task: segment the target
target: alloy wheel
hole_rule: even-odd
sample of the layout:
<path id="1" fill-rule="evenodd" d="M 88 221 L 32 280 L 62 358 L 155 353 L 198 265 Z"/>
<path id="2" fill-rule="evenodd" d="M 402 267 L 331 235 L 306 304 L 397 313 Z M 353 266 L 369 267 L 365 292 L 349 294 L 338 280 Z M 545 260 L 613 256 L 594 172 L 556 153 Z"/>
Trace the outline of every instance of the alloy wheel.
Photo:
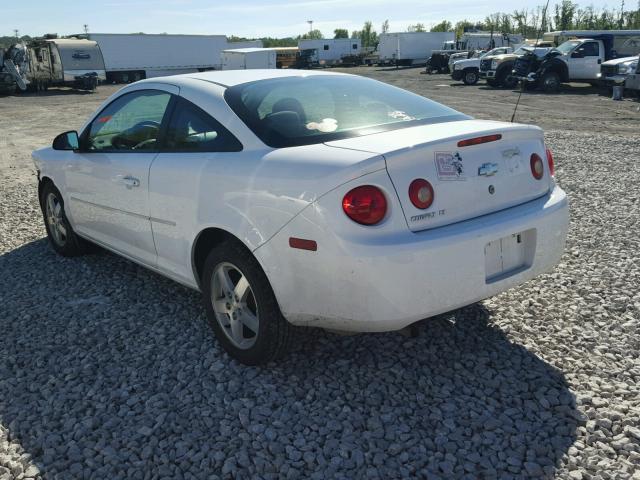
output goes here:
<path id="1" fill-rule="evenodd" d="M 254 345 L 258 337 L 259 325 L 259 311 L 253 291 L 247 278 L 238 267 L 228 262 L 224 262 L 217 265 L 213 271 L 210 295 L 216 319 L 222 330 L 235 347 L 242 349 L 249 349 Z"/>
<path id="2" fill-rule="evenodd" d="M 65 245 L 68 238 L 67 229 L 64 221 L 62 205 L 60 199 L 53 193 L 49 193 L 46 198 L 45 207 L 47 221 L 52 238 L 56 245 L 61 247 Z"/>

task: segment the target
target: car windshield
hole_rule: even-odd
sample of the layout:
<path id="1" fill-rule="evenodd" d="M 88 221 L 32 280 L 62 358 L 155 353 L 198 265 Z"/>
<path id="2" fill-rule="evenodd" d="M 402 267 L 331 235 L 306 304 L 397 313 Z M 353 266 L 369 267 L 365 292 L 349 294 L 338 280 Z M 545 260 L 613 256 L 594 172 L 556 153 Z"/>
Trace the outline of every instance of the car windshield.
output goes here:
<path id="1" fill-rule="evenodd" d="M 582 42 L 578 41 L 574 40 L 575 41 L 567 41 L 558 46 L 555 50 L 556 50 L 562 53 L 562 54 L 566 54 L 573 50 L 576 46 L 577 46 Z"/>
<path id="2" fill-rule="evenodd" d="M 450 108 L 410 92 L 373 80 L 357 76 L 337 75 L 308 75 L 260 80 L 231 87 L 225 93 L 226 101 L 247 126 L 266 144 L 273 147 L 285 147 L 318 143 L 430 123 L 439 123 L 471 118 Z"/>

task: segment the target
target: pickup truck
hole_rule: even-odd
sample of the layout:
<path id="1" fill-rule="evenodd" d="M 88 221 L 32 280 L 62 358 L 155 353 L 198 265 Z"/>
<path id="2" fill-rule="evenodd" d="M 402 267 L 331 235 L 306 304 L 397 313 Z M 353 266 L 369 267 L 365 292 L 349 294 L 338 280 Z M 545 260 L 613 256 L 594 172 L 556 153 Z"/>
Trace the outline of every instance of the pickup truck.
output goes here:
<path id="1" fill-rule="evenodd" d="M 513 47 L 498 47 L 468 59 L 461 59 L 454 61 L 451 67 L 450 66 L 452 79 L 457 81 L 462 80 L 467 85 L 473 85 L 477 83 L 479 79 L 480 63 L 482 58 L 499 55 L 513 53 Z"/>
<path id="2" fill-rule="evenodd" d="M 606 86 L 624 85 L 629 74 L 635 73 L 639 60 L 639 56 L 632 56 L 630 57 L 624 57 L 611 60 L 602 63 L 599 80 Z"/>
<path id="3" fill-rule="evenodd" d="M 524 45 L 513 52 L 508 54 L 487 56 L 481 59 L 479 72 L 480 78 L 485 79 L 488 85 L 492 87 L 499 87 L 512 88 L 516 86 L 519 81 L 511 75 L 516 59 L 527 53 L 531 47 Z M 544 56 L 551 48 L 539 43 L 537 47 L 533 47 L 533 51 L 536 56 L 540 58 Z"/>
<path id="4" fill-rule="evenodd" d="M 628 74 L 625 83 L 625 89 L 633 91 L 640 99 L 640 62 L 638 62 L 636 66 L 635 70 Z"/>
<path id="5" fill-rule="evenodd" d="M 513 75 L 518 79 L 528 83 L 528 87 L 539 87 L 546 92 L 552 92 L 557 91 L 563 82 L 586 82 L 597 85 L 601 75 L 601 65 L 608 60 L 621 56 L 612 47 L 614 39 L 612 34 L 610 39 L 603 35 L 603 39 L 583 38 L 568 40 L 552 50 L 539 62 L 530 55 L 519 58 L 514 67 Z M 623 45 L 631 49 L 636 56 L 640 45 L 633 42 L 627 42 Z"/>

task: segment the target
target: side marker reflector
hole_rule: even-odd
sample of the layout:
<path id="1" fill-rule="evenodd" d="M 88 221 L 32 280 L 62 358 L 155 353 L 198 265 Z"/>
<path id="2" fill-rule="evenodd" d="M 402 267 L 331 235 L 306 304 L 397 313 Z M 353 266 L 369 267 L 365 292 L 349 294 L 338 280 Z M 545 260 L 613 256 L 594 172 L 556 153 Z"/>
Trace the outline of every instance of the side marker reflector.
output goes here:
<path id="1" fill-rule="evenodd" d="M 317 251 L 317 245 L 316 241 L 305 239 L 298 238 L 294 237 L 289 237 L 289 244 L 291 248 L 295 248 L 300 249 L 312 251 Z"/>

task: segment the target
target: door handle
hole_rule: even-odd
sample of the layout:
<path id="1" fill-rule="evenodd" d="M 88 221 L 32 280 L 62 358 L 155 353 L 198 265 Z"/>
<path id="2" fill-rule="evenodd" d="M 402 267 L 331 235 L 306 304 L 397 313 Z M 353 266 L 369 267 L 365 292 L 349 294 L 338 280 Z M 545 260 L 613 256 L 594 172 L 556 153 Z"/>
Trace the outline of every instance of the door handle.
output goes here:
<path id="1" fill-rule="evenodd" d="M 140 186 L 140 182 L 137 178 L 130 176 L 126 176 L 124 177 L 123 178 L 123 182 L 128 189 L 130 189 L 134 187 L 138 187 Z"/>

